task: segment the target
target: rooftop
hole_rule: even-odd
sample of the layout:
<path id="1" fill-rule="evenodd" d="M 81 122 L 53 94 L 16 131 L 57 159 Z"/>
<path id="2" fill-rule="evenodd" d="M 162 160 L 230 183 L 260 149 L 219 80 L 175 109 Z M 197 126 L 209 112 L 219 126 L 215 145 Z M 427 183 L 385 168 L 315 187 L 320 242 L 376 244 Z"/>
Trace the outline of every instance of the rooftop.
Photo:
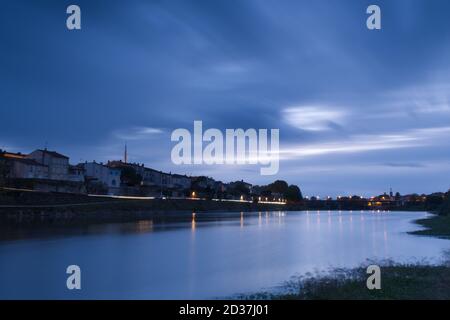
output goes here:
<path id="1" fill-rule="evenodd" d="M 0 157 L 12 159 L 22 159 L 26 157 L 26 155 L 19 153 L 13 153 L 1 150 L 0 151 Z"/>
<path id="2" fill-rule="evenodd" d="M 44 149 L 45 150 L 39 149 L 35 151 L 37 151 L 42 152 L 48 154 L 53 157 L 57 158 L 61 158 L 68 159 L 70 158 L 66 156 L 54 151 L 51 151 Z"/>

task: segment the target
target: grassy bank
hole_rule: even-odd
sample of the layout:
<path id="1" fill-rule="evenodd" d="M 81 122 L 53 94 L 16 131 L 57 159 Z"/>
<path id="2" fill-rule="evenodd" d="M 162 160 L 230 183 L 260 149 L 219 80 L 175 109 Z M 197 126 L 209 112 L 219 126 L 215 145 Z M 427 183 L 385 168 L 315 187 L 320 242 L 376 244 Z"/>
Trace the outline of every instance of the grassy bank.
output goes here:
<path id="1" fill-rule="evenodd" d="M 293 279 L 284 284 L 280 291 L 284 292 L 276 294 L 268 292 L 239 296 L 240 299 L 268 299 L 323 300 L 384 300 L 388 299 L 401 300 L 434 299 L 450 299 L 450 266 L 445 265 L 441 266 L 431 266 L 419 264 L 401 265 L 391 264 L 381 267 L 381 290 L 368 290 L 366 286 L 366 280 L 368 276 L 366 273 L 366 268 L 362 267 L 350 270 L 333 270 L 330 275 L 325 276 L 321 275 L 313 277 Z"/>
<path id="2" fill-rule="evenodd" d="M 428 236 L 432 236 L 446 239 L 450 239 L 450 215 L 436 215 L 428 219 L 421 219 L 416 221 L 416 223 L 422 226 L 427 229 L 412 232 L 409 234 Z"/>
<path id="3" fill-rule="evenodd" d="M 374 300 L 386 299 L 403 300 L 431 299 L 433 300 L 450 299 L 450 259 L 448 258 L 446 263 L 438 266 L 427 265 L 426 263 L 411 264 L 375 263 L 381 266 L 381 290 L 368 290 L 366 284 L 367 276 L 365 266 L 353 269 L 333 270 L 327 274 L 294 278 L 287 282 L 277 291 L 282 293 L 264 292 L 248 295 L 237 296 L 240 299 L 288 299 L 311 300 Z M 415 222 L 427 229 L 411 232 L 411 234 L 425 236 L 432 236 L 446 239 L 450 239 L 450 215 L 435 215 L 428 219 L 419 219 Z"/>

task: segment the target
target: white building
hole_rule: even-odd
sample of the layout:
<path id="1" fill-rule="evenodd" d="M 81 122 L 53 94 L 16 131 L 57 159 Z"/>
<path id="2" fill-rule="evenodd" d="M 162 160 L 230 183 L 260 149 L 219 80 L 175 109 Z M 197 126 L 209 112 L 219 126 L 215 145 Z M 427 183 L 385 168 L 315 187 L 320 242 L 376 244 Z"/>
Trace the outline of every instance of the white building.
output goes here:
<path id="1" fill-rule="evenodd" d="M 85 180 L 85 172 L 83 167 L 79 165 L 75 166 L 71 165 L 69 165 L 69 175 L 68 177 L 69 181 L 78 182 L 84 182 Z"/>
<path id="2" fill-rule="evenodd" d="M 39 163 L 32 159 L 21 159 L 15 158 L 17 159 L 12 159 L 10 170 L 11 168 L 10 176 L 11 178 L 24 179 L 48 179 L 49 174 L 49 170 L 48 166 Z"/>
<path id="3" fill-rule="evenodd" d="M 121 184 L 121 170 L 117 168 L 113 168 L 105 165 L 101 163 L 91 162 L 87 162 L 79 165 L 84 168 L 84 174 L 87 179 L 93 179 L 98 181 L 106 185 L 110 189 L 115 188 L 119 188 Z"/>
<path id="4" fill-rule="evenodd" d="M 68 180 L 69 176 L 69 159 L 68 157 L 53 151 L 49 151 L 46 149 L 42 150 L 38 149 L 26 156 L 26 158 L 35 160 L 38 163 L 48 166 L 48 178 L 52 180 Z"/>

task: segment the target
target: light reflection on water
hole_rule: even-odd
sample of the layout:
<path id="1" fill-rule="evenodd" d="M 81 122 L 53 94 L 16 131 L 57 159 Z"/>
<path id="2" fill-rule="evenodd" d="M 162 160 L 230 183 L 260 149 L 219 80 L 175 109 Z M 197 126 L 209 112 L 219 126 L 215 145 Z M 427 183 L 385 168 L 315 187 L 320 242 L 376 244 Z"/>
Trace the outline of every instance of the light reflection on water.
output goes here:
<path id="1" fill-rule="evenodd" d="M 449 241 L 434 238 L 413 236 L 405 233 L 420 228 L 411 222 L 428 214 L 407 212 L 385 213 L 334 211 L 309 211 L 305 212 L 272 212 L 236 213 L 233 219 L 224 219 L 226 214 L 213 215 L 194 213 L 185 222 L 165 223 L 148 220 L 131 223 L 100 225 L 72 229 L 31 231 L 27 230 L 17 230 L 17 236 L 10 230 L 9 240 L 0 241 L 0 298 L 82 298 L 189 299 L 222 297 L 244 292 L 251 292 L 274 287 L 293 275 L 336 267 L 354 267 L 368 260 L 392 259 L 399 262 L 427 259 L 431 262 L 438 262 L 443 250 L 450 248 Z M 82 270 L 82 290 L 78 292 L 65 290 L 65 268 L 71 264 L 78 264 Z"/>

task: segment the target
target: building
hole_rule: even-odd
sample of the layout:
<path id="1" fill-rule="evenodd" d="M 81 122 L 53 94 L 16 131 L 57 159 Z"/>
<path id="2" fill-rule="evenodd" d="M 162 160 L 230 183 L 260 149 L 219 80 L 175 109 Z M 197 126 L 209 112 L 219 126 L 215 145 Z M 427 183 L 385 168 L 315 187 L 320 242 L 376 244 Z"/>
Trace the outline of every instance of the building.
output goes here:
<path id="1" fill-rule="evenodd" d="M 216 181 L 212 178 L 204 176 L 199 176 L 197 177 L 192 177 L 192 183 L 195 188 L 205 189 L 207 188 L 214 189 L 215 183 Z"/>
<path id="2" fill-rule="evenodd" d="M 20 179 L 48 179 L 49 171 L 48 166 L 41 164 L 36 161 L 32 159 L 27 159 L 26 155 L 19 153 L 13 153 L 0 150 L 0 157 L 5 166 L 6 166 L 4 174 L 5 174 L 5 178 Z"/>
<path id="3" fill-rule="evenodd" d="M 168 189 L 170 189 L 174 187 L 174 185 L 172 181 L 172 177 L 171 173 L 167 173 L 161 172 L 161 176 L 162 184 L 163 188 Z"/>
<path id="4" fill-rule="evenodd" d="M 48 179 L 49 173 L 49 167 L 45 165 L 39 163 L 34 160 L 30 159 L 15 159 L 11 162 L 10 173 L 10 177 L 20 179 Z"/>
<path id="5" fill-rule="evenodd" d="M 68 179 L 69 181 L 78 182 L 84 182 L 85 180 L 85 171 L 82 165 L 72 166 L 74 165 L 69 165 L 69 172 Z"/>
<path id="6" fill-rule="evenodd" d="M 159 171 L 149 168 L 144 168 L 143 175 L 142 174 L 143 180 L 143 185 L 146 186 L 161 186 L 162 184 L 162 177 L 163 173 Z"/>
<path id="7" fill-rule="evenodd" d="M 0 149 L 0 158 L 12 160 L 10 159 L 22 159 L 26 158 L 26 155 L 23 154 L 19 152 L 20 153 L 13 153 L 5 151 Z"/>
<path id="8" fill-rule="evenodd" d="M 121 171 L 119 168 L 115 168 L 101 163 L 99 163 L 95 162 L 86 162 L 80 165 L 84 171 L 85 179 L 90 181 L 99 182 L 105 185 L 108 189 L 108 193 L 115 193 L 116 189 L 120 188 L 121 182 Z"/>
<path id="9" fill-rule="evenodd" d="M 186 175 L 172 174 L 172 181 L 171 181 L 174 188 L 184 190 L 189 190 L 191 187 L 191 179 L 187 176 Z"/>
<path id="10" fill-rule="evenodd" d="M 53 180 L 59 180 L 64 181 L 69 180 L 69 158 L 59 153 L 52 151 L 37 149 L 25 157 L 25 158 L 34 160 L 38 163 L 48 166 L 48 179 Z"/>

